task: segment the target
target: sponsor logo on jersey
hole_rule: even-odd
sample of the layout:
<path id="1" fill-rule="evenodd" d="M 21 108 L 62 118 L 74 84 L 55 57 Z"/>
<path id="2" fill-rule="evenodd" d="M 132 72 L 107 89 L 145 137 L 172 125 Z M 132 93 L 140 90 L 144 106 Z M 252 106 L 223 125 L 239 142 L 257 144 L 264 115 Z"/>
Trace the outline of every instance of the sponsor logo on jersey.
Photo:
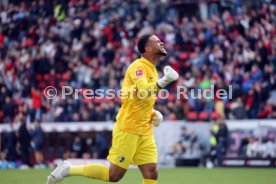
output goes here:
<path id="1" fill-rule="evenodd" d="M 137 70 L 135 72 L 136 77 L 140 77 L 143 76 L 143 70 L 141 69 Z"/>

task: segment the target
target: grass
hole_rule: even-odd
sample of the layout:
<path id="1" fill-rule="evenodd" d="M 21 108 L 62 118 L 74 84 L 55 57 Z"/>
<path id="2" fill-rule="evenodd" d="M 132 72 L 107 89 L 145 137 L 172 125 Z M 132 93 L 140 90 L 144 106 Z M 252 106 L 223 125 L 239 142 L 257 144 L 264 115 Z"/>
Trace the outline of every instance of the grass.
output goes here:
<path id="1" fill-rule="evenodd" d="M 179 168 L 175 169 L 159 169 L 159 180 L 158 184 L 276 184 L 276 169 L 254 169 L 253 168 L 247 169 L 238 168 L 228 169 L 224 168 L 208 170 L 207 169 L 191 168 Z M 0 170 L 0 184 L 44 184 L 47 176 L 51 170 L 48 169 L 42 170 Z M 122 180 L 117 184 L 142 184 L 142 179 L 141 175 L 137 169 L 130 169 Z M 79 177 L 70 177 L 61 182 L 60 184 L 103 184 L 106 182 L 102 182 L 85 178 Z"/>

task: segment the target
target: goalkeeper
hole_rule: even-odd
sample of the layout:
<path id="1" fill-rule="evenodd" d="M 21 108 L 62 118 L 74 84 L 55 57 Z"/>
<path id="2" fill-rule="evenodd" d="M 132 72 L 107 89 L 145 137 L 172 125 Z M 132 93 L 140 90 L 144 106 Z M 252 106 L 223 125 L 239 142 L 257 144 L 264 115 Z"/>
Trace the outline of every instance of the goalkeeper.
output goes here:
<path id="1" fill-rule="evenodd" d="M 156 36 L 152 34 L 148 34 L 141 37 L 138 42 L 138 49 L 142 57 L 134 61 L 127 69 L 122 86 L 122 104 L 120 109 L 116 118 L 116 122 L 113 129 L 112 144 L 107 159 L 111 162 L 109 167 L 99 164 L 92 164 L 80 166 L 73 166 L 65 161 L 61 162 L 53 172 L 48 176 L 46 184 L 53 184 L 69 176 L 83 176 L 99 180 L 110 182 L 117 182 L 123 177 L 127 170 L 129 165 L 133 164 L 138 166 L 143 176 L 143 184 L 157 184 L 158 175 L 157 166 L 157 150 L 153 134 L 152 126 L 158 126 L 163 119 L 162 114 L 156 110 L 153 109 L 155 101 L 156 93 L 159 89 L 163 88 L 173 81 L 177 80 L 179 76 L 177 72 L 173 70 L 169 65 L 164 68 L 164 76 L 158 80 L 158 74 L 156 69 L 156 65 L 160 58 L 168 54 L 164 47 L 164 43 Z"/>

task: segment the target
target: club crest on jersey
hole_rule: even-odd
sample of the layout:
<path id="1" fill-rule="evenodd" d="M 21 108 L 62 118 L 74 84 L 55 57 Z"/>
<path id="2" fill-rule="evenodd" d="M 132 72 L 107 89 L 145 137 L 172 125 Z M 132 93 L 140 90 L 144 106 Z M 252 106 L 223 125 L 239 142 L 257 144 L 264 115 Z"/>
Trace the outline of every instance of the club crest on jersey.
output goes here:
<path id="1" fill-rule="evenodd" d="M 125 158 L 124 156 L 120 156 L 119 161 L 120 162 L 124 162 Z"/>
<path id="2" fill-rule="evenodd" d="M 136 77 L 142 77 L 143 75 L 143 70 L 141 69 L 137 70 L 135 72 Z"/>

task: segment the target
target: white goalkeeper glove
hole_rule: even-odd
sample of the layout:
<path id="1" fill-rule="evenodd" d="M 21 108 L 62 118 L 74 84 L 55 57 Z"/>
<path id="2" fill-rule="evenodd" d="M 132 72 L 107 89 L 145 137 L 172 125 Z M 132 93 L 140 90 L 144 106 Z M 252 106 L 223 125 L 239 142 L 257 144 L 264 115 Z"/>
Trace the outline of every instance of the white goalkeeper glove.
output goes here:
<path id="1" fill-rule="evenodd" d="M 164 76 L 160 79 L 157 81 L 158 86 L 162 88 L 163 88 L 169 84 L 170 83 L 178 79 L 179 77 L 178 73 L 171 67 L 169 66 L 165 66 L 164 69 Z"/>
<path id="2" fill-rule="evenodd" d="M 151 122 L 152 120 L 152 124 L 154 127 L 158 127 L 163 120 L 163 115 L 158 111 L 153 109 L 152 112 L 152 117 Z"/>

